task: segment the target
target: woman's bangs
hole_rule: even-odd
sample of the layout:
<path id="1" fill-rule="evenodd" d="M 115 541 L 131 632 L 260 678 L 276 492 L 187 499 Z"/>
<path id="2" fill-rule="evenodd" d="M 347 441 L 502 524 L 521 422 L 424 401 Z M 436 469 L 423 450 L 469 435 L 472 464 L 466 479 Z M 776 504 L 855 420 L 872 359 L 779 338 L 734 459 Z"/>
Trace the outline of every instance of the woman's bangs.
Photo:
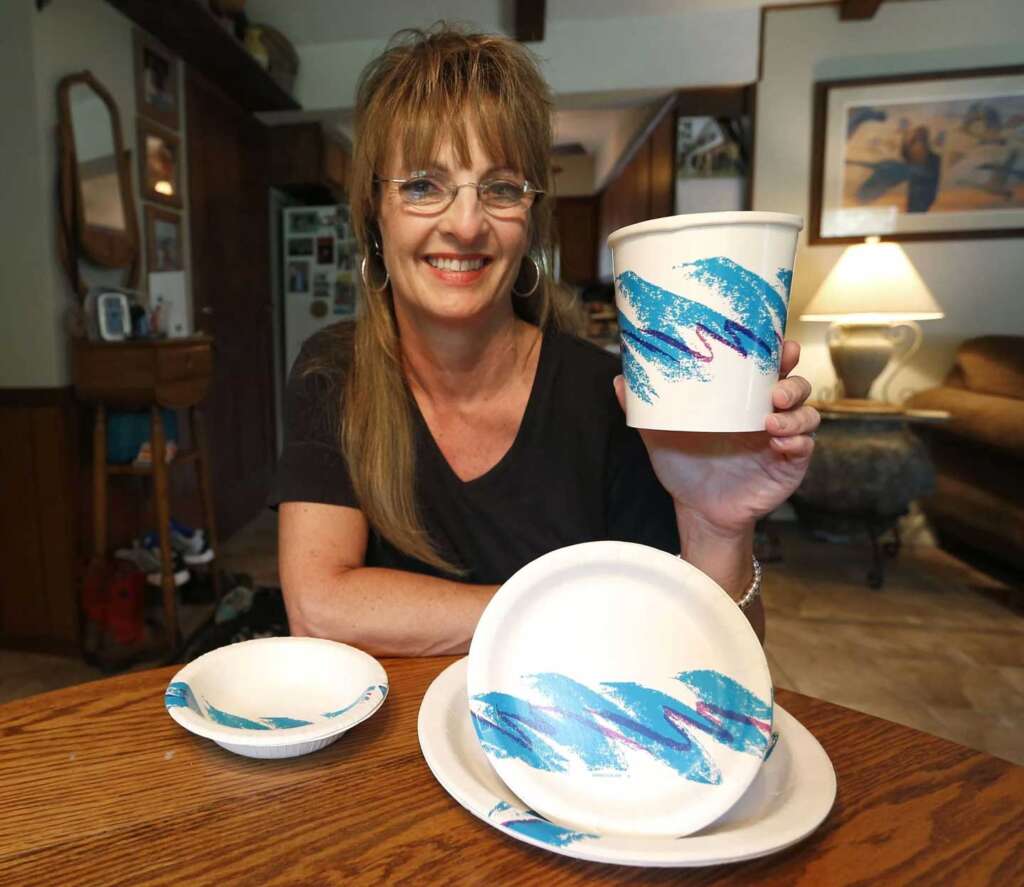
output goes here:
<path id="1" fill-rule="evenodd" d="M 468 99 L 458 106 L 442 101 L 418 102 L 414 105 L 407 105 L 391 118 L 400 122 L 401 133 L 388 141 L 394 145 L 399 143 L 401 154 L 396 160 L 401 164 L 403 176 L 415 170 L 428 169 L 436 162 L 441 148 L 449 139 L 456 160 L 463 168 L 471 165 L 469 137 L 470 127 L 475 127 L 482 148 L 493 165 L 519 171 L 531 179 L 537 175 L 536 171 L 527 170 L 522 128 L 516 126 L 514 116 L 501 108 L 492 97 L 478 102 Z"/>

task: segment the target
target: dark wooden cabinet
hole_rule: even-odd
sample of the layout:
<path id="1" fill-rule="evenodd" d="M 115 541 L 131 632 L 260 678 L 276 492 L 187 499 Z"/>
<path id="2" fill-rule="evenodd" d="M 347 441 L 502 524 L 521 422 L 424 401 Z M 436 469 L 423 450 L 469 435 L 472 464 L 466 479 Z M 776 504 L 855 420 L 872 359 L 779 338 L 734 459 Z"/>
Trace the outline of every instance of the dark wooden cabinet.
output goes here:
<path id="1" fill-rule="evenodd" d="M 65 654 L 78 652 L 77 558 L 79 551 L 76 516 L 78 434 L 76 404 L 71 388 L 0 389 L 0 519 L 0 561 L 3 565 L 3 579 L 0 583 L 0 646 L 38 649 Z"/>
<path id="2" fill-rule="evenodd" d="M 676 114 L 670 110 L 651 130 L 620 173 L 605 189 L 600 196 L 599 248 L 603 248 L 607 236 L 619 228 L 638 222 L 670 215 L 674 212 Z"/>
<path id="3" fill-rule="evenodd" d="M 336 198 L 341 198 L 347 190 L 350 161 L 347 149 L 340 141 L 329 136 L 317 122 L 270 127 L 269 132 L 270 154 L 270 184 L 277 187 L 304 186 L 318 185 L 330 189 Z"/>
<path id="4" fill-rule="evenodd" d="M 212 14 L 206 0 L 176 0 L 172 2 L 156 2 L 152 0 L 108 0 L 109 3 L 176 54 L 193 70 L 200 72 L 227 92 L 246 110 L 254 112 L 299 109 L 298 103 L 273 80 L 267 72 L 247 51 L 241 42 L 227 32 Z"/>
<path id="5" fill-rule="evenodd" d="M 597 277 L 598 265 L 598 239 L 599 201 L 596 196 L 582 197 L 564 197 L 556 199 L 555 222 L 560 255 L 561 279 L 569 283 L 583 285 L 591 282 Z"/>
<path id="6" fill-rule="evenodd" d="M 200 336 L 183 339 L 170 339 L 147 341 L 127 341 L 119 343 L 76 341 L 72 347 L 73 376 L 76 393 L 81 401 L 101 402 L 110 407 L 129 409 L 145 408 L 152 404 L 179 409 L 195 405 L 205 398 L 211 383 L 213 368 L 213 344 L 209 337 Z"/>
<path id="7" fill-rule="evenodd" d="M 269 177 L 271 128 L 262 124 L 213 84 L 189 68 L 185 80 L 185 103 L 188 122 L 189 186 L 193 296 L 196 325 L 216 342 L 216 360 L 206 412 L 209 422 L 213 485 L 219 528 L 225 539 L 252 520 L 266 505 L 276 458 L 274 405 Z"/>

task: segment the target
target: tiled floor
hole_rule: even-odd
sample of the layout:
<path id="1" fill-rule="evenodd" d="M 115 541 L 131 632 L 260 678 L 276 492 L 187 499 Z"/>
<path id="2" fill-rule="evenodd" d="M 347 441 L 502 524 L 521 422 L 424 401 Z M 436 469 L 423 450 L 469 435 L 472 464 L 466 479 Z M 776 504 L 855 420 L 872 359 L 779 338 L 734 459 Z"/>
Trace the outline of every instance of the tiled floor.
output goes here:
<path id="1" fill-rule="evenodd" d="M 873 591 L 864 583 L 869 551 L 866 541 L 828 543 L 811 540 L 793 524 L 778 524 L 784 561 L 766 565 L 764 594 L 768 616 L 767 656 L 776 684 L 898 722 L 1024 764 L 1024 580 L 1004 582 L 977 571 L 928 544 L 908 545 L 889 566 L 885 588 Z M 0 650 L 0 702 L 99 677 L 99 672 L 73 661 Z M 249 574 L 257 584 L 276 584 L 276 517 L 269 511 L 223 546 L 219 563 L 232 572 Z"/>
<path id="2" fill-rule="evenodd" d="M 1024 582 L 1012 586 L 978 572 L 932 546 L 907 547 L 889 566 L 885 588 L 874 592 L 864 584 L 864 562 L 870 552 L 866 543 L 833 544 L 810 541 L 795 526 L 783 527 L 784 563 L 767 568 L 765 594 L 768 617 L 767 653 L 776 684 L 895 721 L 1024 764 Z"/>

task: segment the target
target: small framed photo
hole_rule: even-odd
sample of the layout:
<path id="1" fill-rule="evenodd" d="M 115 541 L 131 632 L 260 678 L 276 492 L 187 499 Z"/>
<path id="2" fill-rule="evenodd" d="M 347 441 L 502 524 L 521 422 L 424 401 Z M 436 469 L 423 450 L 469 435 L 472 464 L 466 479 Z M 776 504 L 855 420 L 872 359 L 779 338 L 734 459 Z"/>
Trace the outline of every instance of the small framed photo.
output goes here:
<path id="1" fill-rule="evenodd" d="M 303 294 L 310 292 L 310 270 L 308 261 L 289 261 L 287 265 L 287 292 Z"/>
<path id="2" fill-rule="evenodd" d="M 289 214 L 288 234 L 312 234 L 317 232 L 320 227 L 320 221 L 318 213 L 314 210 L 304 210 L 300 211 L 294 211 Z"/>
<path id="3" fill-rule="evenodd" d="M 119 292 L 109 291 L 100 293 L 96 300 L 96 306 L 98 329 L 100 338 L 105 341 L 123 341 L 131 336 L 130 307 L 126 296 Z"/>
<path id="4" fill-rule="evenodd" d="M 312 237 L 301 237 L 299 238 L 290 238 L 288 241 L 287 254 L 291 256 L 313 257 L 314 242 Z"/>
<path id="5" fill-rule="evenodd" d="M 180 108 L 178 85 L 178 60 L 143 31 L 135 30 L 133 34 L 135 66 L 136 111 L 140 115 L 155 121 L 175 131 L 179 130 Z"/>
<path id="6" fill-rule="evenodd" d="M 349 208 L 347 204 L 339 204 L 337 208 L 336 221 L 336 235 L 339 240 L 344 240 L 351 237 L 350 218 Z"/>
<path id="7" fill-rule="evenodd" d="M 337 316 L 349 317 L 354 316 L 356 309 L 356 288 L 350 280 L 340 277 L 335 281 L 334 294 L 334 303 L 333 314 Z"/>
<path id="8" fill-rule="evenodd" d="M 180 155 L 180 140 L 177 135 L 163 130 L 140 117 L 137 121 L 140 188 L 143 199 L 163 203 L 178 208 L 182 208 L 182 181 Z"/>
<path id="9" fill-rule="evenodd" d="M 856 243 L 868 235 L 903 241 L 1021 236 L 1024 232 L 1024 141 L 1020 124 L 1024 117 L 1024 64 L 1011 67 L 947 71 L 816 83 L 809 243 Z"/>
<path id="10" fill-rule="evenodd" d="M 335 238 L 332 236 L 322 236 L 317 238 L 316 243 L 316 249 L 317 263 L 321 265 L 329 265 L 333 266 L 335 262 Z"/>
<path id="11" fill-rule="evenodd" d="M 180 215 L 151 205 L 144 206 L 145 216 L 146 246 L 146 264 L 148 273 L 183 270 L 184 266 L 183 254 L 182 224 Z"/>

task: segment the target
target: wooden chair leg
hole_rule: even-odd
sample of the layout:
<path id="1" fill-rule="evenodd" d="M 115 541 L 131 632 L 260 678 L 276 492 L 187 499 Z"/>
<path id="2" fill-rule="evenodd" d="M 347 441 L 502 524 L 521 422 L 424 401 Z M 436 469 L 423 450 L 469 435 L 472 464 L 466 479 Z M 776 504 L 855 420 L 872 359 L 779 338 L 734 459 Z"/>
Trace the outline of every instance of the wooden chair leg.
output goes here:
<path id="1" fill-rule="evenodd" d="M 161 554 L 161 582 L 164 610 L 166 639 L 169 649 L 174 650 L 178 642 L 178 618 L 176 600 L 176 589 L 171 551 L 170 528 L 170 513 L 168 471 L 166 460 L 166 442 L 161 407 L 151 406 L 151 447 L 155 508 Z"/>
<path id="2" fill-rule="evenodd" d="M 219 544 L 211 487 L 208 441 L 203 416 L 198 407 L 189 407 L 189 413 L 193 442 L 197 452 L 196 467 L 197 478 L 208 544 L 216 557 L 219 552 Z M 211 576 L 216 600 L 220 600 L 221 590 L 219 572 L 214 564 L 211 568 Z"/>
<path id="3" fill-rule="evenodd" d="M 94 416 L 93 441 L 93 509 L 94 539 L 93 554 L 95 563 L 101 562 L 107 555 L 107 466 L 106 462 L 107 450 L 106 415 L 105 407 L 101 404 L 96 406 Z"/>

